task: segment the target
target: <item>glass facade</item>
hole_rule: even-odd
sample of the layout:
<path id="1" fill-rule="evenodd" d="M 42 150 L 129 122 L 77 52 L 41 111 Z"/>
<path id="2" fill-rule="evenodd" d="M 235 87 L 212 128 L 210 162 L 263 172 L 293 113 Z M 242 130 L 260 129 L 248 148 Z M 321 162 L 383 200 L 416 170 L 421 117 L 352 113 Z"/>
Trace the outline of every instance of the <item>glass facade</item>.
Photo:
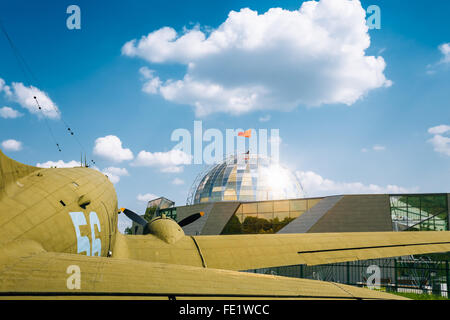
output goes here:
<path id="1" fill-rule="evenodd" d="M 286 168 L 268 158 L 254 154 L 240 154 L 242 155 L 229 157 L 223 162 L 218 164 L 208 171 L 201 179 L 196 189 L 193 200 L 194 204 L 207 202 L 226 201 L 259 201 L 285 199 L 301 198 L 303 193 L 295 176 Z"/>
<path id="2" fill-rule="evenodd" d="M 159 215 L 165 214 L 166 216 L 167 217 L 172 219 L 176 221 L 177 217 L 176 211 L 176 207 L 172 207 L 170 208 L 162 209 L 159 211 Z"/>
<path id="3" fill-rule="evenodd" d="M 448 201 L 447 194 L 414 194 L 410 195 L 390 195 L 390 207 L 393 226 L 393 231 L 438 231 L 449 230 L 448 221 Z"/>
<path id="4" fill-rule="evenodd" d="M 323 198 L 312 198 L 310 199 L 299 199 L 257 202 L 241 203 L 236 211 L 222 230 L 221 234 L 248 234 L 271 233 L 276 233 L 282 228 L 318 203 Z"/>

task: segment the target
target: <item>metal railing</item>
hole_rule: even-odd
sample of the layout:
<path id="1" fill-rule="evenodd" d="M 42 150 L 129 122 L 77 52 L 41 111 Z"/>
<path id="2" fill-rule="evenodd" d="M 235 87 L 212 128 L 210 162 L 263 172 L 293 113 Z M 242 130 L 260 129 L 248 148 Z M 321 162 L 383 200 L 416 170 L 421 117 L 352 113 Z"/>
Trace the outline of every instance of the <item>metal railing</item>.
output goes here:
<path id="1" fill-rule="evenodd" d="M 399 257 L 401 258 L 382 259 L 359 261 L 313 266 L 300 265 L 247 270 L 249 272 L 268 274 L 291 277 L 311 279 L 334 282 L 363 287 L 379 287 L 390 292 L 425 294 L 432 294 L 443 297 L 449 298 L 448 293 L 450 282 L 450 278 L 449 261 L 436 261 L 425 259 L 414 259 L 410 257 Z M 378 267 L 379 273 L 375 275 L 373 266 Z"/>

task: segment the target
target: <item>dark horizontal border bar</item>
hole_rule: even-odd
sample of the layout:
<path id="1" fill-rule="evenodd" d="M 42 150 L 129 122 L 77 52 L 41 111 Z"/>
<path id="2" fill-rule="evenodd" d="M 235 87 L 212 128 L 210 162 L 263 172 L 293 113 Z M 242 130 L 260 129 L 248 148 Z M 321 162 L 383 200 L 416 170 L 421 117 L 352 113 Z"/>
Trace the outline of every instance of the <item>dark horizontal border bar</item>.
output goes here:
<path id="1" fill-rule="evenodd" d="M 290 299 L 294 298 L 301 299 L 341 299 L 364 300 L 388 300 L 390 299 L 367 298 L 348 296 L 324 296 L 302 295 L 258 295 L 236 294 L 171 294 L 155 293 L 123 292 L 82 292 L 76 291 L 78 292 L 0 292 L 0 297 L 24 297 L 28 296 L 39 297 L 54 297 L 58 296 L 67 297 L 75 296 L 80 297 L 84 296 L 89 297 L 115 297 L 113 296 L 122 297 L 166 297 L 169 299 L 174 299 L 178 297 L 205 298 L 211 298 L 215 297 L 222 298 L 261 298 L 284 299 Z"/>
<path id="2" fill-rule="evenodd" d="M 298 254 L 313 253 L 329 252 L 338 251 L 360 250 L 365 249 L 369 249 L 390 248 L 401 247 L 418 246 L 433 245 L 446 244 L 450 244 L 450 241 L 446 242 L 441 242 L 419 243 L 405 244 L 393 245 L 375 246 L 359 247 L 345 248 L 329 249 L 317 250 L 303 251 L 299 251 Z"/>

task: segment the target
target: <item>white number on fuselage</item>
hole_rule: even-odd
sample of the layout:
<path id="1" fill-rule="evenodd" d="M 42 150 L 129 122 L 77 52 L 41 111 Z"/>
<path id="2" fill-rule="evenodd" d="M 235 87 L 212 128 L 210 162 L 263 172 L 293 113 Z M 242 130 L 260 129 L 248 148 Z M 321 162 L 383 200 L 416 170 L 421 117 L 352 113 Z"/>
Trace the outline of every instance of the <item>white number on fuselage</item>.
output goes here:
<path id="1" fill-rule="evenodd" d="M 92 244 L 91 244 L 88 236 L 81 236 L 80 226 L 88 225 L 83 212 L 69 212 L 74 226 L 77 239 L 77 253 L 81 253 L 85 252 L 87 256 L 101 256 L 101 239 L 95 237 L 95 230 L 94 226 L 96 225 L 99 233 L 101 232 L 101 228 L 99 220 L 96 212 L 90 212 L 89 217 L 91 233 Z"/>

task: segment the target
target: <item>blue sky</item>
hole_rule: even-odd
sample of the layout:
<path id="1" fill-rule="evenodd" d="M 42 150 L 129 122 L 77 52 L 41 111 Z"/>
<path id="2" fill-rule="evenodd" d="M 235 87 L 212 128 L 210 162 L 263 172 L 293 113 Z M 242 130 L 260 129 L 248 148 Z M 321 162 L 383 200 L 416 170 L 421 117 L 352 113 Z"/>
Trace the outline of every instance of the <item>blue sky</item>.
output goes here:
<path id="1" fill-rule="evenodd" d="M 356 14 L 344 19 L 340 14 L 347 12 L 346 1 L 337 1 L 336 7 L 322 6 L 325 22 L 317 20 L 308 30 L 303 29 L 302 18 L 282 19 L 285 23 L 270 25 L 266 20 L 254 21 L 240 9 L 247 8 L 274 19 L 302 7 L 302 1 L 192 1 L 188 3 L 179 1 L 19 1 L 0 3 L 0 19 L 37 79 L 24 74 L 4 36 L 0 37 L 0 77 L 4 82 L 0 95 L 0 143 L 13 139 L 21 144 L 7 143 L 1 147 L 8 156 L 31 165 L 61 160 L 67 163 L 80 158 L 80 145 L 68 133 L 61 119 L 44 118 L 32 112 L 13 85 L 21 83 L 25 89 L 32 86 L 45 93 L 58 109 L 98 168 L 117 175 L 121 180 L 115 183 L 120 205 L 142 213 L 146 203 L 137 199 L 138 195 L 151 194 L 165 196 L 176 201 L 177 205 L 184 204 L 191 183 L 205 165 L 176 163 L 176 172 L 168 172 L 163 156 L 175 146 L 169 137 L 177 127 L 193 131 L 193 120 L 203 120 L 203 129 L 252 128 L 279 129 L 281 138 L 280 160 L 298 175 L 309 195 L 321 194 L 383 192 L 395 190 L 406 192 L 450 192 L 450 107 L 450 52 L 444 50 L 450 41 L 450 30 L 446 22 L 450 6 L 449 1 L 436 1 L 432 4 L 421 1 L 362 1 L 360 6 L 378 5 L 381 10 L 381 30 L 363 31 Z M 257 41 L 256 49 L 241 50 L 237 39 L 225 49 L 214 42 L 213 50 L 197 38 L 179 41 L 181 36 L 201 31 L 207 40 L 222 24 L 240 37 L 239 32 L 250 31 L 249 39 Z M 116 136 L 122 144 L 120 162 L 94 151 L 97 138 Z M 81 30 L 68 30 L 66 8 L 73 3 L 81 8 Z M 164 27 L 171 27 L 177 34 L 176 38 L 155 43 L 139 40 Z M 343 42 L 348 40 L 355 48 L 367 39 L 371 42 L 358 58 L 348 58 Z M 213 83 L 226 89 L 216 95 L 207 96 L 207 90 L 193 91 L 198 86 Z M 228 102 L 246 95 L 250 92 L 259 94 L 255 102 L 244 102 L 236 106 Z M 140 151 L 151 153 L 153 161 L 145 166 L 136 165 Z M 362 63 L 370 56 L 381 57 L 384 62 L 368 67 Z M 46 126 L 47 121 L 62 150 L 58 151 Z M 231 10 L 242 13 L 235 17 L 241 24 L 227 20 Z M 122 48 L 135 38 L 128 53 Z M 276 7 L 285 9 L 284 13 L 268 10 Z M 322 28 L 332 36 L 322 38 Z M 184 89 L 170 86 L 178 81 Z M 10 96 L 5 90 L 6 85 L 13 91 Z M 190 70 L 189 63 L 194 63 L 197 68 Z M 194 103 L 204 106 L 202 112 Z M 349 89 L 354 95 L 345 94 Z"/>

